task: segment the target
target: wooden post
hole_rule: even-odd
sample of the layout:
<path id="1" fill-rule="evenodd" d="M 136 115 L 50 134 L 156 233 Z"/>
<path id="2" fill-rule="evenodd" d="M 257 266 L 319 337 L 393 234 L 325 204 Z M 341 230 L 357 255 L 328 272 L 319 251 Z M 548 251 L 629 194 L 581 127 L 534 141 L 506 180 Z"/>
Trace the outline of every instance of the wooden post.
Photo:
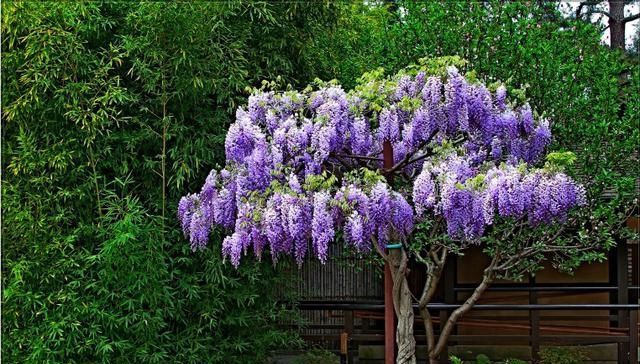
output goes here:
<path id="1" fill-rule="evenodd" d="M 532 354 L 532 358 L 536 363 L 539 359 L 540 341 L 540 312 L 537 310 L 530 310 L 529 313 L 530 323 L 531 327 L 530 332 L 530 342 Z M 529 291 L 529 304 L 538 304 L 538 292 L 533 289 Z M 535 287 L 536 283 L 534 276 L 530 275 L 529 280 L 529 287 Z"/>
<path id="2" fill-rule="evenodd" d="M 346 332 L 344 332 L 340 334 L 340 363 L 343 364 L 347 364 L 350 362 L 348 358 L 348 340 L 349 334 Z"/>
<path id="3" fill-rule="evenodd" d="M 638 363 L 639 359 L 638 356 L 638 352 L 640 347 L 639 332 L 640 327 L 638 326 L 639 322 L 638 313 L 638 308 L 629 312 L 630 320 L 629 324 L 630 328 L 630 362 L 634 364 Z"/>
<path id="4" fill-rule="evenodd" d="M 343 347 L 342 342 L 344 339 L 344 354 L 346 355 L 347 363 L 352 363 L 353 359 L 349 347 L 348 342 L 350 338 L 353 334 L 354 326 L 354 315 L 353 311 L 349 310 L 344 312 L 344 320 L 345 328 L 343 333 L 344 337 L 341 337 L 341 352 Z"/>
<path id="5" fill-rule="evenodd" d="M 616 272 L 617 294 L 617 304 L 629 304 L 628 267 L 628 255 L 626 239 L 619 239 L 617 243 L 616 252 Z M 618 346 L 618 362 L 623 364 L 630 363 L 629 351 L 638 349 L 631 349 L 629 343 L 620 343 Z M 617 322 L 619 328 L 629 328 L 629 311 L 622 309 L 617 312 L 618 319 Z"/>
<path id="6" fill-rule="evenodd" d="M 385 342 L 385 364 L 394 364 L 395 360 L 395 330 L 396 326 L 394 309 L 393 304 L 393 281 L 390 267 L 388 262 L 385 263 L 384 282 L 384 305 Z M 389 169 L 393 167 L 393 149 L 391 144 L 388 140 L 383 143 L 383 169 Z M 391 176 L 387 176 L 389 184 Z"/>

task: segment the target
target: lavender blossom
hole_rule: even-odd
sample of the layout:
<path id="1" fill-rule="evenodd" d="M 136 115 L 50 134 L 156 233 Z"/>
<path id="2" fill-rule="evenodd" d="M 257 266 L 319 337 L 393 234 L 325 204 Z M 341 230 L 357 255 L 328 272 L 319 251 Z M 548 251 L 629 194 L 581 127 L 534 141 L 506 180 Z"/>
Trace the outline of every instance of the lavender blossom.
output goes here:
<path id="1" fill-rule="evenodd" d="M 180 199 L 178 207 L 178 217 L 182 228 L 185 232 L 185 235 L 188 235 L 192 216 L 195 210 L 198 202 L 199 203 L 197 195 L 193 194 L 188 194 Z"/>
<path id="2" fill-rule="evenodd" d="M 530 141 L 528 153 L 526 156 L 526 161 L 529 163 L 534 163 L 538 161 L 541 157 L 543 153 L 545 148 L 550 144 L 551 140 L 551 132 L 547 121 L 543 120 L 535 129 Z"/>
<path id="3" fill-rule="evenodd" d="M 401 194 L 397 192 L 393 192 L 393 207 L 391 219 L 393 227 L 396 237 L 402 240 L 406 240 L 413 230 L 414 224 L 414 218 L 413 209 Z"/>
<path id="4" fill-rule="evenodd" d="M 496 90 L 495 101 L 496 106 L 500 112 L 506 110 L 506 106 L 507 88 L 502 85 Z"/>
<path id="5" fill-rule="evenodd" d="M 249 116 L 244 113 L 239 112 L 239 116 L 236 122 L 230 126 L 225 141 L 225 151 L 227 159 L 231 161 L 243 162 L 246 157 L 250 155 L 257 142 L 264 141 L 265 137 L 259 127 L 251 123 Z"/>
<path id="6" fill-rule="evenodd" d="M 369 124 L 367 120 L 363 117 L 356 117 L 354 120 L 350 131 L 351 135 L 351 149 L 352 153 L 359 155 L 367 155 L 372 147 L 372 139 Z"/>
<path id="7" fill-rule="evenodd" d="M 459 74 L 458 70 L 454 67 L 449 67 L 448 72 L 449 78 L 445 88 L 446 108 L 448 121 L 446 131 L 449 133 L 454 133 L 458 130 L 467 131 L 469 127 L 468 106 L 467 104 L 468 90 L 466 81 L 463 76 Z"/>
<path id="8" fill-rule="evenodd" d="M 378 139 L 381 143 L 384 141 L 397 142 L 400 138 L 400 128 L 397 111 L 394 109 L 384 109 L 380 114 L 379 120 L 380 120 L 378 131 Z"/>
<path id="9" fill-rule="evenodd" d="M 313 247 L 316 255 L 321 262 L 326 262 L 328 255 L 328 245 L 335 235 L 334 224 L 333 220 L 329 211 L 329 202 L 331 198 L 329 194 L 325 192 L 319 192 L 314 195 L 313 207 L 312 230 Z"/>
<path id="10" fill-rule="evenodd" d="M 414 181 L 413 194 L 413 200 L 416 210 L 417 216 L 422 216 L 428 210 L 434 207 L 436 200 L 436 195 L 435 184 L 431 177 L 431 173 L 426 167 L 422 171 Z"/>

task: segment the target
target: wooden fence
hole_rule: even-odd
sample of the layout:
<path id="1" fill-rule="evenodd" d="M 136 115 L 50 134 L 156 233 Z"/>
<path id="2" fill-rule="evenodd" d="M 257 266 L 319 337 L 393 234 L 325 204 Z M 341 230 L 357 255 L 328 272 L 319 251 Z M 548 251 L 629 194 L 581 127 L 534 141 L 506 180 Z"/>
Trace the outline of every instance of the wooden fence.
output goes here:
<path id="1" fill-rule="evenodd" d="M 638 243 L 621 242 L 610 255 L 608 262 L 583 268 L 573 276 L 561 275 L 545 270 L 535 278 L 522 283 L 498 282 L 492 286 L 472 312 L 459 322 L 449 342 L 454 351 L 464 345 L 526 347 L 523 356 L 536 361 L 540 348 L 546 345 L 608 345 L 614 347 L 608 360 L 619 363 L 638 363 L 638 285 Z M 382 269 L 359 259 L 340 259 L 331 261 L 324 265 L 312 260 L 301 269 L 302 279 L 298 288 L 302 300 L 298 304 L 304 323 L 298 327 L 304 339 L 327 348 L 339 350 L 341 336 L 348 338 L 348 355 L 345 359 L 350 362 L 357 356 L 362 364 L 365 358 L 379 358 L 384 340 Z M 448 263 L 437 295 L 430 307 L 440 321 L 444 321 L 448 313 L 460 305 L 474 287 L 474 265 L 479 272 L 484 265 L 481 255 L 471 253 L 460 259 L 453 259 Z M 410 274 L 410 286 L 417 293 L 423 282 L 419 267 L 414 267 Z M 418 344 L 425 341 L 421 322 L 416 320 L 415 331 Z"/>

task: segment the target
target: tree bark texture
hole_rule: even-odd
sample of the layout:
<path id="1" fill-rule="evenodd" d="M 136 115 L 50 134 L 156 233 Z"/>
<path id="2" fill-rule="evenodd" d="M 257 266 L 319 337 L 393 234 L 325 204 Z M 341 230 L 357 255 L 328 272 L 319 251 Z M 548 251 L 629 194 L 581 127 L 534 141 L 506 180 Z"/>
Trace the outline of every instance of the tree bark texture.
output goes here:
<path id="1" fill-rule="evenodd" d="M 625 34 L 624 9 L 624 0 L 609 0 L 609 20 L 610 42 L 612 49 L 618 49 L 625 50 Z"/>
<path id="2" fill-rule="evenodd" d="M 389 252 L 388 258 L 389 258 L 393 280 L 393 298 L 394 308 L 397 319 L 397 326 L 396 341 L 398 348 L 396 359 L 397 364 L 416 364 L 415 349 L 415 340 L 413 333 L 414 318 L 412 297 L 406 276 L 408 259 L 406 253 L 401 249 L 394 249 Z"/>
<path id="3" fill-rule="evenodd" d="M 427 357 L 429 358 L 435 346 L 435 337 L 432 317 L 427 307 L 427 305 L 431 300 L 436 290 L 441 274 L 441 267 L 434 268 L 429 266 L 427 281 L 425 284 L 423 292 L 419 302 L 419 311 L 424 325 L 427 343 Z M 431 364 L 437 364 L 437 360 L 430 359 Z"/>

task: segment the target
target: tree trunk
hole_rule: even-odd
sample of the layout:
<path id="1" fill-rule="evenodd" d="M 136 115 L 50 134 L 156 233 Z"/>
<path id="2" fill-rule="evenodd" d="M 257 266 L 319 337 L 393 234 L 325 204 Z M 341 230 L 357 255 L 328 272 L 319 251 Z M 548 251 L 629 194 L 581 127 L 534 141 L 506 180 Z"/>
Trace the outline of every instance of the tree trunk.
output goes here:
<path id="1" fill-rule="evenodd" d="M 394 307 L 397 319 L 397 327 L 396 342 L 398 347 L 398 351 L 396 359 L 396 364 L 416 364 L 415 349 L 415 340 L 413 333 L 414 316 L 412 302 L 412 297 L 406 277 L 407 265 L 408 259 L 403 249 L 392 249 L 389 254 L 392 275 L 393 277 L 393 299 Z"/>
<path id="2" fill-rule="evenodd" d="M 440 271 L 436 271 L 426 282 L 423 294 L 419 302 L 419 310 L 425 327 L 427 356 L 430 364 L 438 364 L 438 360 L 431 357 L 431 353 L 435 350 L 435 338 L 433 320 L 427 306 L 436 290 L 440 276 Z"/>
<path id="3" fill-rule="evenodd" d="M 432 357 L 431 353 L 434 349 L 435 343 L 435 338 L 433 328 L 433 322 L 430 313 L 426 307 L 420 309 L 420 313 L 422 317 L 426 332 L 427 332 L 427 354 L 428 360 L 430 364 L 438 364 L 438 360 L 437 357 Z"/>
<path id="4" fill-rule="evenodd" d="M 428 271 L 428 277 L 419 301 L 419 311 L 423 321 L 426 337 L 426 341 L 427 357 L 429 357 L 435 346 L 435 337 L 432 317 L 427 307 L 428 304 L 435 293 L 440 278 L 442 267 L 442 265 L 438 265 L 437 267 L 429 266 Z M 435 361 L 429 361 L 433 364 Z"/>
<path id="5" fill-rule="evenodd" d="M 612 49 L 619 49 L 624 51 L 625 47 L 625 34 L 624 11 L 624 4 L 623 0 L 609 0 L 609 22 L 610 40 L 610 44 Z"/>

